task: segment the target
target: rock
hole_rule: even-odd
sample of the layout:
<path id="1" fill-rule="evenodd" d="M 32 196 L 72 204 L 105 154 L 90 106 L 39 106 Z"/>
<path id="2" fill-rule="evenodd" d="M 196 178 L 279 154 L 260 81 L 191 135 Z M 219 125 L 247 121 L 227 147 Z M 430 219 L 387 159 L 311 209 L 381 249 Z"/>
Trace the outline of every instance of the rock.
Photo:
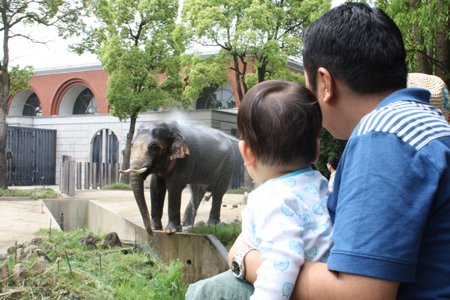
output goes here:
<path id="1" fill-rule="evenodd" d="M 4 254 L 0 254 L 0 261 L 4 261 L 7 260 L 8 256 L 9 255 Z"/>
<path id="2" fill-rule="evenodd" d="M 113 247 L 117 246 L 121 247 L 122 245 L 117 233 L 115 232 L 109 232 L 106 237 L 106 241 L 107 241 L 109 246 Z"/>
<path id="3" fill-rule="evenodd" d="M 0 266 L 0 278 L 4 280 L 8 278 L 9 276 L 9 269 L 7 264 L 5 263 Z"/>
<path id="4" fill-rule="evenodd" d="M 24 253 L 27 257 L 31 256 L 34 250 L 39 249 L 39 247 L 35 245 L 31 245 L 27 247 L 26 247 L 24 251 Z"/>
<path id="5" fill-rule="evenodd" d="M 223 204 L 222 207 L 227 207 L 227 205 L 225 204 Z"/>
<path id="6" fill-rule="evenodd" d="M 242 202 L 245 206 L 247 204 L 248 196 L 249 195 L 248 192 L 245 192 L 243 198 Z"/>
<path id="7" fill-rule="evenodd" d="M 238 205 L 236 204 L 234 204 L 233 203 L 232 208 L 238 208 Z"/>
<path id="8" fill-rule="evenodd" d="M 109 246 L 107 241 L 104 239 L 103 239 L 96 245 L 99 247 L 103 248 L 107 248 Z"/>
<path id="9" fill-rule="evenodd" d="M 53 246 L 53 244 L 49 242 L 47 242 L 44 247 L 44 251 L 47 253 Z"/>
<path id="10" fill-rule="evenodd" d="M 31 272 L 34 274 L 40 274 L 45 271 L 44 270 L 39 261 L 35 261 L 31 267 L 30 268 Z"/>
<path id="11" fill-rule="evenodd" d="M 27 247 L 26 243 L 18 243 L 17 246 L 17 248 L 26 248 Z"/>
<path id="12" fill-rule="evenodd" d="M 12 272 L 13 274 L 13 279 L 16 283 L 20 283 L 28 276 L 28 272 L 24 266 L 24 265 L 20 263 L 15 265 Z"/>
<path id="13" fill-rule="evenodd" d="M 78 241 L 82 244 L 86 244 L 88 246 L 96 246 L 97 239 L 95 238 L 90 234 L 87 237 L 83 236 L 80 237 Z"/>
<path id="14" fill-rule="evenodd" d="M 7 254 L 11 254 L 10 255 L 14 254 L 15 250 L 15 246 L 11 246 L 13 247 L 9 247 L 7 250 Z"/>
<path id="15" fill-rule="evenodd" d="M 46 254 L 44 251 L 38 248 L 39 249 L 35 249 L 33 252 L 38 256 L 36 257 L 43 257 L 46 261 L 50 262 L 51 260 Z"/>
<path id="16" fill-rule="evenodd" d="M 28 245 L 31 246 L 29 245 L 41 246 L 44 242 L 42 238 L 37 237 L 37 238 L 32 239 L 29 243 Z"/>
<path id="17" fill-rule="evenodd" d="M 39 262 L 40 266 L 46 269 L 49 267 L 48 261 L 49 262 L 46 258 L 45 260 L 45 257 L 38 257 L 36 261 Z M 60 258 L 57 258 L 57 260 L 60 260 Z"/>

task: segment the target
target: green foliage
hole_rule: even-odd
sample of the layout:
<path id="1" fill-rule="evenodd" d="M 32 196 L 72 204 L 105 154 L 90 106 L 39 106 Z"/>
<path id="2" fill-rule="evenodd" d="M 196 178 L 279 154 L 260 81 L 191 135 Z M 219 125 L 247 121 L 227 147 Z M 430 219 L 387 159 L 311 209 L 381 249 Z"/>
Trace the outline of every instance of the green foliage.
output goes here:
<path id="1" fill-rule="evenodd" d="M 318 161 L 315 166 L 325 177 L 329 178 L 330 174 L 328 170 L 326 165 L 329 157 L 334 156 L 338 157 L 340 159 L 344 151 L 347 141 L 334 138 L 325 128 L 322 128 L 320 135 L 321 146 L 320 147 L 320 156 Z"/>
<path id="2" fill-rule="evenodd" d="M 449 21 L 450 11 L 450 0 L 426 0 L 422 1 L 414 0 L 405 1 L 401 0 L 376 0 L 376 6 L 382 8 L 387 14 L 391 16 L 402 32 L 404 37 L 404 41 L 407 52 L 407 61 L 410 72 L 419 72 L 439 75 L 448 83 L 450 80 L 450 52 L 442 50 L 449 45 L 450 31 Z M 426 61 L 425 65 L 418 65 L 418 55 L 425 57 Z"/>
<path id="3" fill-rule="evenodd" d="M 18 64 L 17 66 L 13 66 L 9 71 L 10 80 L 11 89 L 10 87 L 9 95 L 13 95 L 20 91 L 24 91 L 28 89 L 29 85 L 29 80 L 34 76 L 33 67 L 31 66 L 26 66 L 22 69 Z"/>
<path id="4" fill-rule="evenodd" d="M 49 188 L 45 188 L 23 189 L 18 189 L 10 188 L 8 189 L 0 189 L 0 193 L 2 196 L 9 197 L 30 197 L 30 198 L 35 200 L 39 199 L 54 198 L 58 196 L 58 195 L 53 189 Z"/>
<path id="5" fill-rule="evenodd" d="M 99 241 L 106 236 L 96 235 L 86 230 L 80 230 L 69 232 L 52 231 L 50 240 L 48 241 L 49 231 L 41 229 L 37 234 L 42 236 L 45 242 L 49 241 L 56 245 L 46 254 L 51 260 L 49 269 L 45 272 L 37 275 L 31 275 L 21 284 L 22 292 L 15 299 L 175 299 L 183 299 L 188 287 L 183 281 L 182 263 L 174 261 L 168 266 L 162 263 L 140 249 L 127 248 L 127 252 L 114 249 L 94 249 L 78 242 L 79 238 L 90 234 Z M 36 258 L 20 261 L 27 269 L 33 264 Z M 11 277 L 3 282 L 3 286 L 16 287 Z M 14 261 L 7 261 L 10 271 L 14 266 Z M 67 253 L 68 261 L 65 255 Z"/>
<path id="6" fill-rule="evenodd" d="M 214 225 L 207 225 L 202 221 L 198 226 L 192 227 L 187 229 L 187 231 L 192 232 L 206 234 L 214 234 L 227 250 L 229 251 L 237 238 L 241 234 L 242 230 L 241 221 L 236 222 L 225 224 L 227 223 L 222 223 Z"/>
<path id="7" fill-rule="evenodd" d="M 289 56 L 301 57 L 301 42 L 300 38 L 302 30 L 318 17 L 330 8 L 330 0 L 305 0 L 301 1 L 295 0 L 280 1 L 266 0 L 259 1 L 247 0 L 242 1 L 222 0 L 186 0 L 183 5 L 183 12 L 182 17 L 185 30 L 179 30 L 192 41 L 204 45 L 220 46 L 221 50 L 214 63 L 223 64 L 225 59 L 232 62 L 230 68 L 237 73 L 237 80 L 241 81 L 244 89 L 243 95 L 254 84 L 270 79 L 288 79 L 302 82 L 301 75 L 296 75 L 287 69 L 287 61 Z M 250 66 L 254 67 L 257 72 L 253 75 L 246 75 L 250 71 Z M 193 89 L 197 89 L 196 83 L 190 83 Z"/>
<path id="8" fill-rule="evenodd" d="M 178 1 L 174 0 L 167 1 L 161 0 L 150 1 L 146 0 L 106 0 L 102 1 L 90 1 L 90 12 L 97 18 L 96 24 L 85 28 L 82 34 L 83 42 L 70 46 L 73 51 L 80 54 L 86 51 L 97 54 L 104 68 L 110 75 L 106 97 L 112 108 L 111 114 L 117 117 L 122 121 L 132 117 L 136 117 L 141 111 L 163 109 L 176 106 L 188 107 L 190 103 L 182 102 L 181 95 L 184 85 L 180 72 L 181 68 L 180 53 L 180 41 L 176 41 L 171 37 L 174 30 L 178 7 Z"/>
<path id="9" fill-rule="evenodd" d="M 119 183 L 113 183 L 115 184 L 105 185 L 102 188 L 102 190 L 132 190 L 132 186 L 131 184 Z"/>

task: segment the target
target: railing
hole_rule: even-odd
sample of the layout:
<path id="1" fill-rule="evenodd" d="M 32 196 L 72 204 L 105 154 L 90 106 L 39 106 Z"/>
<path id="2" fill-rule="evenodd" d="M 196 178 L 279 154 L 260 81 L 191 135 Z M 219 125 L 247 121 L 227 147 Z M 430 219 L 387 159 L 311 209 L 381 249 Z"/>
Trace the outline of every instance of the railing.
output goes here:
<path id="1" fill-rule="evenodd" d="M 61 173 L 60 188 L 61 192 L 71 197 L 75 197 L 75 189 L 84 190 L 101 188 L 105 185 L 119 182 L 119 163 L 104 163 L 76 162 L 73 160 L 65 160 L 61 165 Z"/>

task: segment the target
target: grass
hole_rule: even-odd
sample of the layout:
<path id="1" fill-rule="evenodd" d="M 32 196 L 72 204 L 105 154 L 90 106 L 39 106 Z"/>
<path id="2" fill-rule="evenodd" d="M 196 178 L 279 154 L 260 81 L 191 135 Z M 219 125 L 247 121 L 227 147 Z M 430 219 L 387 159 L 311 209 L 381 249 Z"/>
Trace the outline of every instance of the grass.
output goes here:
<path id="1" fill-rule="evenodd" d="M 124 251 L 109 249 L 90 249 L 85 245 L 78 242 L 79 237 L 91 234 L 99 241 L 106 236 L 99 236 L 85 230 L 76 230 L 78 231 L 66 232 L 52 231 L 50 240 L 55 246 L 47 254 L 52 261 L 47 271 L 38 275 L 31 275 L 25 279 L 23 283 L 15 284 L 11 277 L 3 281 L 4 292 L 10 289 L 21 289 L 20 294 L 11 294 L 7 299 L 125 299 L 129 300 L 136 299 L 169 299 L 173 300 L 184 299 L 187 288 L 187 284 L 183 282 L 182 263 L 175 261 L 168 266 L 138 248 L 136 249 L 130 248 L 126 255 Z M 47 242 L 49 231 L 41 229 L 38 233 Z M 28 270 L 35 258 L 28 261 L 20 261 Z M 13 269 L 15 261 L 7 261 L 9 270 Z"/>
<path id="2" fill-rule="evenodd" d="M 34 200 L 46 198 L 54 198 L 58 196 L 58 195 L 53 189 L 49 188 L 41 187 L 43 188 L 25 189 L 16 189 L 12 188 L 4 189 L 0 189 L 0 193 L 4 196 L 9 197 L 29 197 Z"/>
<path id="3" fill-rule="evenodd" d="M 240 188 L 238 189 L 230 189 L 225 193 L 232 194 L 244 194 L 246 192 L 250 193 L 252 190 L 253 189 Z"/>
<path id="4" fill-rule="evenodd" d="M 106 185 L 102 187 L 102 190 L 132 190 L 132 188 L 131 184 L 119 183 L 113 183 L 115 184 Z"/>
<path id="5" fill-rule="evenodd" d="M 190 232 L 200 233 L 205 234 L 214 234 L 224 246 L 228 252 L 232 246 L 239 235 L 242 231 L 241 222 L 226 223 L 222 223 L 214 225 L 206 225 L 203 221 L 197 226 L 186 229 Z"/>

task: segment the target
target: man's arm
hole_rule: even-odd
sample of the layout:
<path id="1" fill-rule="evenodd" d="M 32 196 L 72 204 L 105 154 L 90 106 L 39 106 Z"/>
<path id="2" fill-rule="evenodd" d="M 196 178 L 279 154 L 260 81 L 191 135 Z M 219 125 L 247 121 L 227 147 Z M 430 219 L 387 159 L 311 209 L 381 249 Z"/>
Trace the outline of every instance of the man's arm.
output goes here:
<path id="1" fill-rule="evenodd" d="M 351 274 L 340 272 L 328 271 L 327 264 L 308 261 L 305 262 L 301 269 L 299 277 L 297 279 L 293 294 L 291 300 L 300 299 L 304 300 L 311 299 L 317 300 L 324 299 L 332 299 L 336 300 L 343 299 L 352 300 L 350 299 L 386 300 L 395 299 L 399 287 L 399 283 L 365 276 Z"/>
<path id="2" fill-rule="evenodd" d="M 317 262 L 305 261 L 295 285 L 293 293 L 290 299 L 295 300 L 305 300 L 312 299 L 316 300 L 325 299 L 331 299 L 336 300 L 343 299 L 348 300 L 355 299 L 359 300 L 363 299 L 372 300 L 386 300 L 395 299 L 398 291 L 399 283 L 375 278 L 327 270 L 327 264 Z M 262 262 L 260 251 L 251 251 L 246 256 L 244 261 L 245 267 L 245 278 L 248 282 L 253 284 L 257 277 L 256 271 L 260 266 Z M 248 247 L 242 235 L 240 235 L 230 250 L 228 258 L 230 263 L 236 253 L 243 248 Z"/>

